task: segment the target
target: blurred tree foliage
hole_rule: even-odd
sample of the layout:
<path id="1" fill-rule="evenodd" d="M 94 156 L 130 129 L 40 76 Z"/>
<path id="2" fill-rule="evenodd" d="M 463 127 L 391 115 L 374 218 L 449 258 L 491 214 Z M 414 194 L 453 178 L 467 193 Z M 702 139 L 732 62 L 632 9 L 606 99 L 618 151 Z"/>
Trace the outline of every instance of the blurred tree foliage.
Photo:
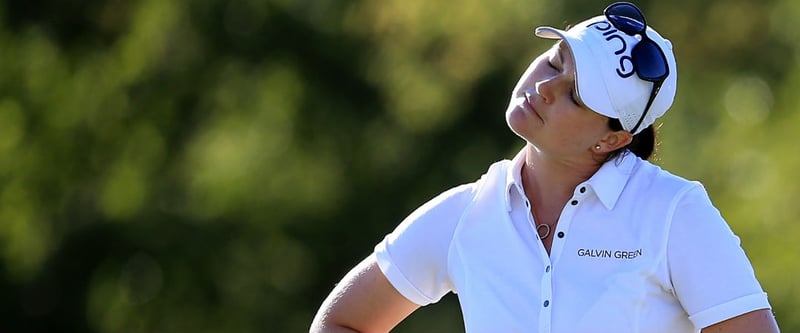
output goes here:
<path id="1" fill-rule="evenodd" d="M 503 115 L 513 85 L 529 61 L 551 44 L 531 36 L 535 25 L 565 26 L 599 13 L 608 2 L 519 0 L 478 1 L 372 0 L 317 1 L 263 0 L 219 1 L 108 0 L 62 1 L 4 1 L 0 7 L 0 303 L 0 332 L 305 332 L 320 302 L 345 272 L 367 254 L 408 212 L 445 188 L 475 180 L 493 160 L 511 157 L 523 144 L 506 127 Z M 789 0 L 639 1 L 651 24 L 673 41 L 679 60 L 679 90 L 674 109 L 664 117 L 657 163 L 678 174 L 703 181 L 719 208 L 740 237 L 770 298 L 783 331 L 800 331 L 800 275 L 798 243 L 800 239 L 800 183 L 792 176 L 800 166 L 799 142 L 800 107 L 800 3 Z M 464 330 L 454 296 L 416 312 L 396 332 L 439 332 Z"/>

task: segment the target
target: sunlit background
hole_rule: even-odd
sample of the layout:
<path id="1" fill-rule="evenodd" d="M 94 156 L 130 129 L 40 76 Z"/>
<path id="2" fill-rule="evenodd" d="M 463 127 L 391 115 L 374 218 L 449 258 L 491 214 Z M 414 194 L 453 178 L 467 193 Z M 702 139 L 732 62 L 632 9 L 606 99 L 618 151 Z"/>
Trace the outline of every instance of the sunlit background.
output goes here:
<path id="1" fill-rule="evenodd" d="M 515 82 L 529 62 L 552 44 L 532 37 L 534 27 L 544 24 L 563 27 L 599 13 L 610 1 L 474 0 L 450 1 L 406 0 L 195 0 L 3 1 L 0 10 L 0 332 L 306 332 L 316 309 L 335 283 L 411 210 L 448 187 L 476 180 L 492 161 L 511 157 L 524 144 L 507 129 L 503 114 Z M 800 184 L 796 174 L 800 167 L 800 2 L 789 0 L 638 1 L 651 25 L 673 41 L 679 62 L 679 87 L 674 107 L 662 120 L 657 163 L 676 174 L 702 181 L 745 247 L 784 332 L 800 332 Z M 420 310 L 394 331 L 399 332 L 458 332 L 464 329 L 454 295 Z"/>

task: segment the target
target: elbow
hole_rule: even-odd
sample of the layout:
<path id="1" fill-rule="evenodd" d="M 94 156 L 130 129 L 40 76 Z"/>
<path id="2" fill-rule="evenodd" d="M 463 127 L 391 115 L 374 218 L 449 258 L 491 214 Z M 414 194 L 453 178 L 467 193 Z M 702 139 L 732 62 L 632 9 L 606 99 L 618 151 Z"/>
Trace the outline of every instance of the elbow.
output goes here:
<path id="1" fill-rule="evenodd" d="M 321 311 L 315 316 L 313 321 L 309 330 L 309 333 L 362 333 L 362 331 L 356 330 L 345 325 L 336 322 L 329 316 L 325 312 Z"/>
<path id="2" fill-rule="evenodd" d="M 361 333 L 361 332 L 350 328 L 345 326 L 327 323 L 322 322 L 318 322 L 315 320 L 312 324 L 310 328 L 309 333 Z"/>

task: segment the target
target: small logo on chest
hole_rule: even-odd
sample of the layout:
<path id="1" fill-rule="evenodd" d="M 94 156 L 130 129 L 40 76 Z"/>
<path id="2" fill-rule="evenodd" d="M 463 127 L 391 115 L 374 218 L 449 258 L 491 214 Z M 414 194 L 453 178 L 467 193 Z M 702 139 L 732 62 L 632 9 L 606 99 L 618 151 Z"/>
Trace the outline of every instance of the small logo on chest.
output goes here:
<path id="1" fill-rule="evenodd" d="M 642 255 L 642 248 L 630 251 L 621 250 L 601 249 L 591 249 L 579 248 L 577 251 L 577 255 L 580 257 L 605 258 L 618 259 L 634 259 Z"/>

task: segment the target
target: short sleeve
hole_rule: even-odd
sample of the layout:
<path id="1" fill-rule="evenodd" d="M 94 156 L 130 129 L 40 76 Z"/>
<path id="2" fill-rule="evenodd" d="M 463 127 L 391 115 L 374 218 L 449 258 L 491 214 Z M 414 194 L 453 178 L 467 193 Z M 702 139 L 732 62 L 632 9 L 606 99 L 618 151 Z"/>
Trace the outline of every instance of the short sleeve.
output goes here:
<path id="1" fill-rule="evenodd" d="M 698 184 L 686 192 L 677 204 L 670 231 L 668 246 L 668 260 L 671 279 L 676 296 L 688 314 L 695 327 L 700 329 L 745 313 L 760 309 L 771 308 L 767 297 L 755 276 L 753 268 L 740 243 L 740 238 L 736 236 L 712 203 L 702 185 Z"/>
<path id="2" fill-rule="evenodd" d="M 381 270 L 393 286 L 405 297 L 416 304 L 425 305 L 439 301 L 446 294 L 452 290 L 452 284 L 448 275 L 447 257 L 454 230 L 464 210 L 472 202 L 474 183 L 459 186 L 444 192 L 421 206 L 400 223 L 394 231 L 386 236 L 375 248 L 375 252 L 378 264 Z"/>

